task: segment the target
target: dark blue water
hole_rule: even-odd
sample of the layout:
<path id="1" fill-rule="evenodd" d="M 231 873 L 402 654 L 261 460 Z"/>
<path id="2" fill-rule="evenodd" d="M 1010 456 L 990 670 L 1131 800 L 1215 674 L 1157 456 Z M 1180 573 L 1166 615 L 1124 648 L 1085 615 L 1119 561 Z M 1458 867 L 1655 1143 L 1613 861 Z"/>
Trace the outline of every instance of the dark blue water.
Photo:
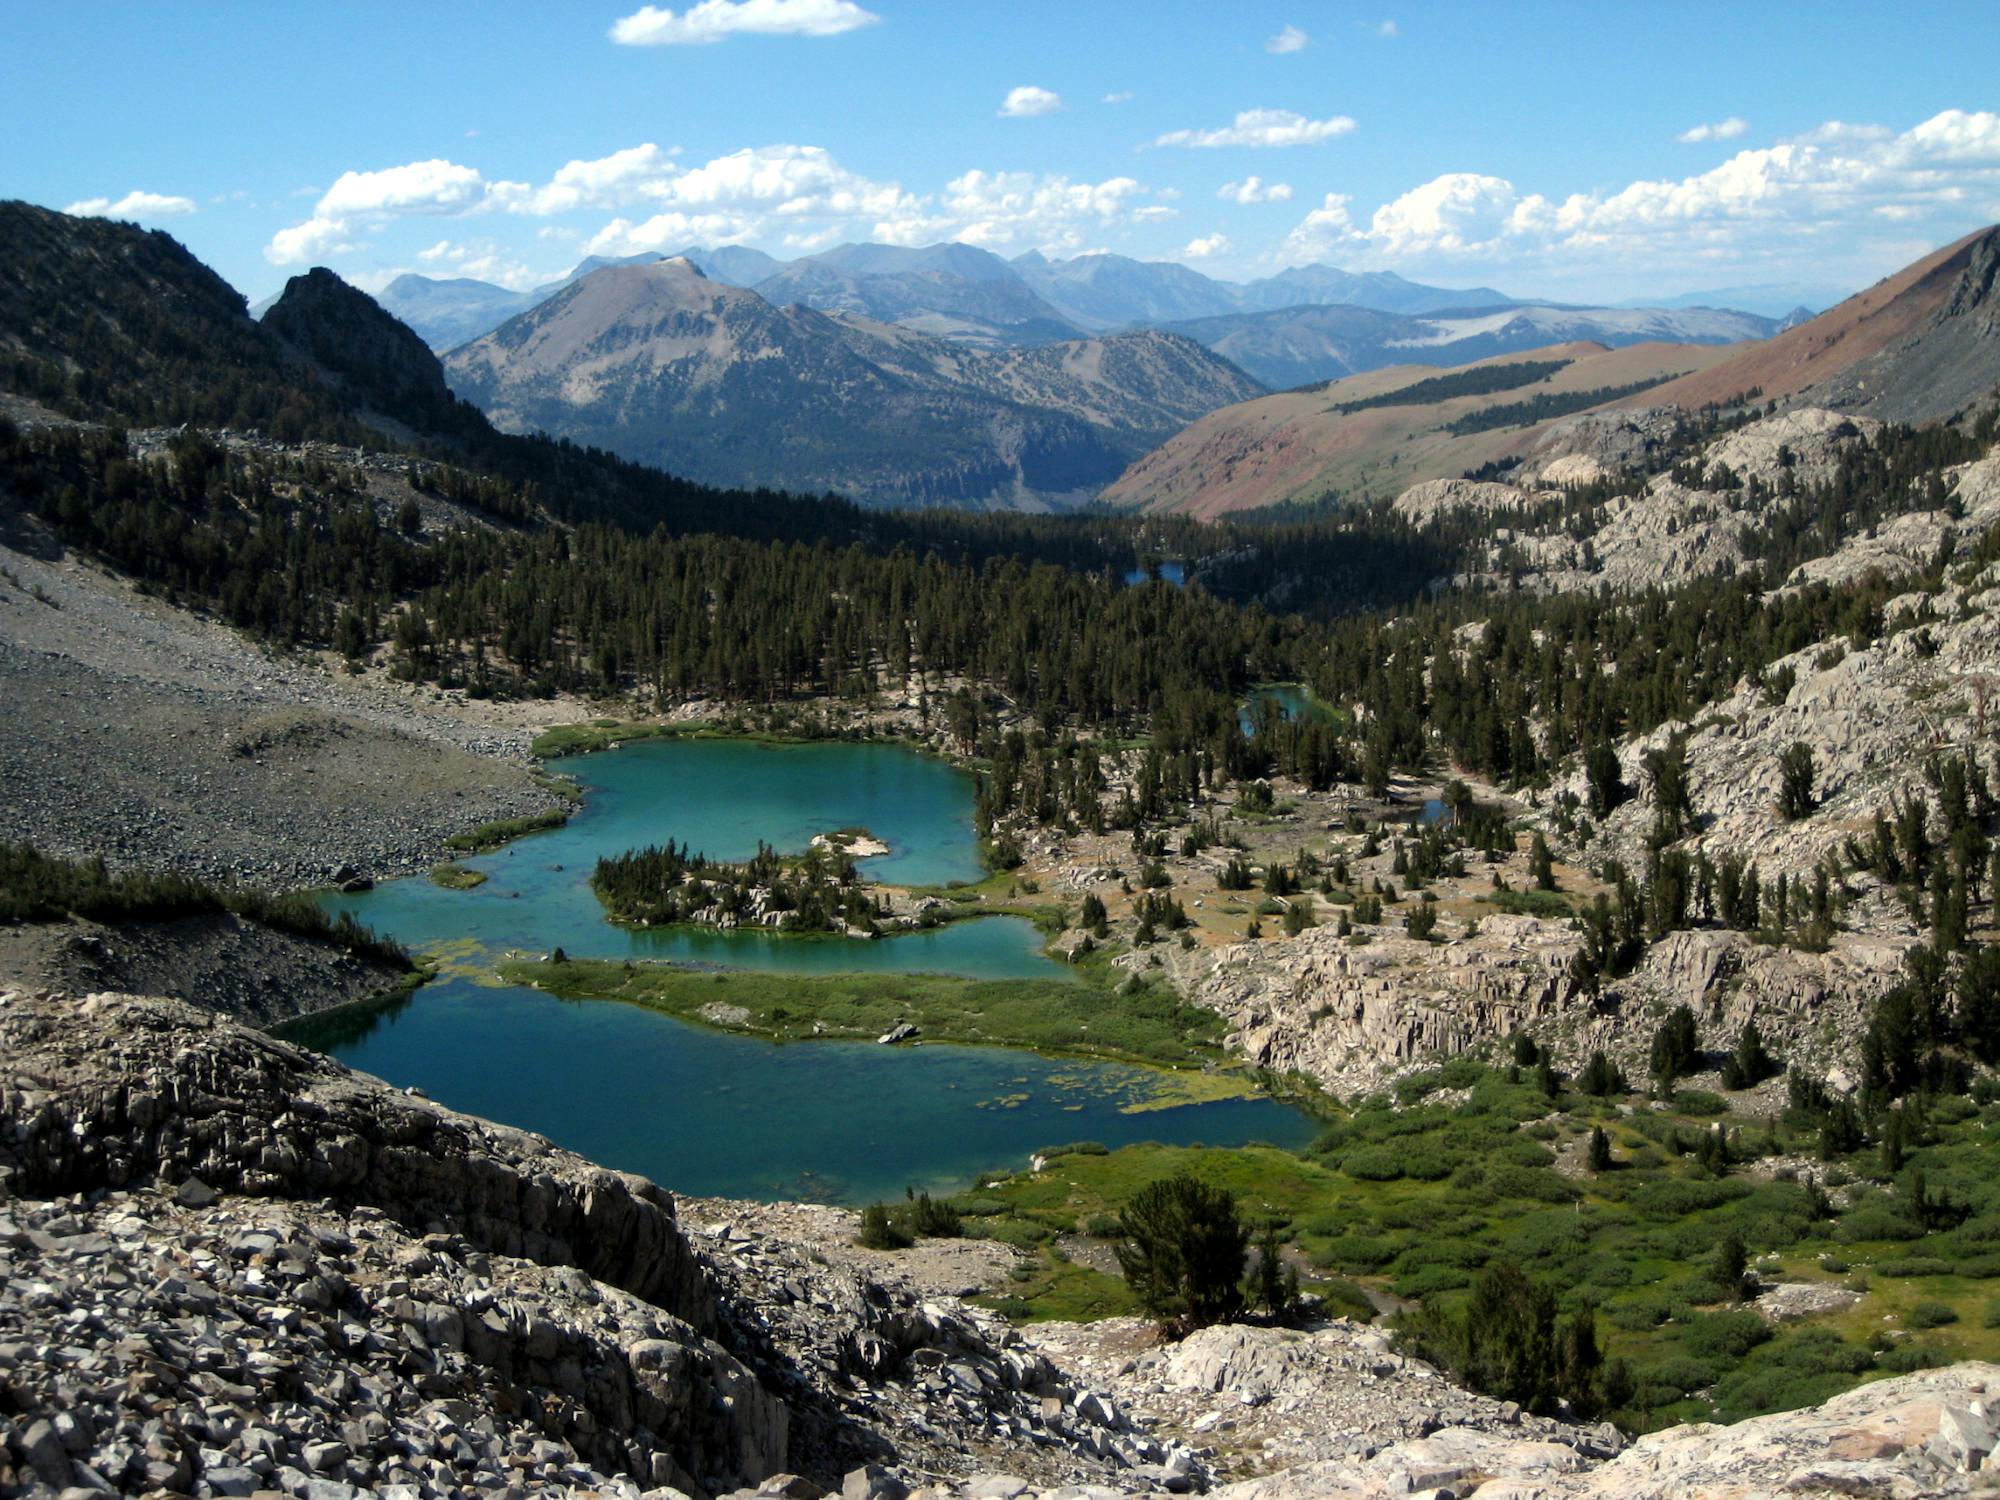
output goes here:
<path id="1" fill-rule="evenodd" d="M 1159 579 L 1178 587 L 1184 586 L 1187 578 L 1187 565 L 1181 561 L 1163 561 L 1159 567 Z M 1149 581 L 1150 575 L 1144 567 L 1130 569 L 1125 576 L 1126 585 L 1135 585 Z"/>
<path id="2" fill-rule="evenodd" d="M 406 1006 L 328 1048 L 340 1060 L 463 1110 L 532 1130 L 607 1165 L 644 1174 L 672 1189 L 701 1195 L 855 1203 L 900 1196 L 906 1186 L 935 1191 L 962 1190 L 983 1170 L 1020 1167 L 1038 1148 L 1075 1141 L 1239 1144 L 1256 1139 L 1295 1148 L 1308 1143 L 1317 1129 L 1302 1113 L 1262 1097 L 1133 1112 L 1132 1107 L 1158 1095 L 1161 1075 L 1142 1069 L 1061 1061 L 1006 1049 L 837 1042 L 776 1043 L 683 1025 L 657 1012 L 613 1002 L 568 1002 L 528 989 L 445 980 L 426 987 Z"/>

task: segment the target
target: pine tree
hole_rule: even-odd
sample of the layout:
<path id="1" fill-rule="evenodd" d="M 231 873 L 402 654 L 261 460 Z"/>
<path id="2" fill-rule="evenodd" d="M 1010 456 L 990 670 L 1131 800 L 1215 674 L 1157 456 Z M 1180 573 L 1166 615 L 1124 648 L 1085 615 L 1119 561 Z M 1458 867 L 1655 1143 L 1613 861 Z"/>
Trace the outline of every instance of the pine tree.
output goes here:
<path id="1" fill-rule="evenodd" d="M 1778 803 L 1780 815 L 1787 821 L 1793 821 L 1810 815 L 1817 805 L 1814 789 L 1815 769 L 1811 748 L 1804 741 L 1795 741 L 1784 750 L 1780 757 L 1781 782 Z"/>
<path id="2" fill-rule="evenodd" d="M 1613 1163 L 1611 1143 L 1608 1136 L 1601 1126 L 1594 1126 L 1589 1139 L 1587 1163 L 1590 1172 L 1600 1173 L 1609 1169 Z"/>
<path id="3" fill-rule="evenodd" d="M 1750 1088 L 1779 1071 L 1781 1066 L 1765 1049 L 1756 1022 L 1752 1019 L 1745 1022 L 1736 1045 L 1722 1069 L 1722 1080 L 1724 1087 L 1734 1090 Z"/>
<path id="4" fill-rule="evenodd" d="M 1652 1042 L 1649 1059 L 1649 1072 L 1657 1090 L 1669 1094 L 1676 1079 L 1691 1071 L 1698 1056 L 1698 1043 L 1696 1023 L 1692 1012 L 1684 1003 L 1674 1009 L 1656 1032 Z"/>
<path id="5" fill-rule="evenodd" d="M 1142 1187 L 1122 1212 L 1121 1221 L 1126 1238 L 1114 1248 L 1119 1265 L 1141 1308 L 1164 1324 L 1182 1333 L 1229 1318 L 1242 1308 L 1241 1284 L 1249 1237 L 1232 1194 L 1183 1173 Z"/>
<path id="6" fill-rule="evenodd" d="M 1552 852 L 1543 834 L 1538 830 L 1534 836 L 1530 852 L 1530 868 L 1538 890 L 1555 891 L 1557 886 Z"/>
<path id="7" fill-rule="evenodd" d="M 1741 1300 L 1747 1289 L 1747 1253 L 1743 1240 L 1732 1230 L 1718 1243 L 1710 1264 L 1710 1277 L 1730 1300 Z"/>

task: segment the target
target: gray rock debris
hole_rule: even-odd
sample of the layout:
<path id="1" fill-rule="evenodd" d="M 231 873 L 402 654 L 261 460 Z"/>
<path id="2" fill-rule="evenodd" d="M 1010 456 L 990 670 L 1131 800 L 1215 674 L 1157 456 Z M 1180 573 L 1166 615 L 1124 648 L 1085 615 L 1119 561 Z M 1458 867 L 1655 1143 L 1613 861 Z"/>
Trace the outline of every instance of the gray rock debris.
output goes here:
<path id="1" fill-rule="evenodd" d="M 467 1118 L 180 1002 L 127 996 L 0 995 L 0 1414 L 10 1418 L 0 1496 L 111 1488 L 222 1495 L 277 1489 L 312 1500 L 372 1492 L 408 1500 L 494 1489 L 716 1495 L 778 1476 L 787 1500 L 872 1463 L 887 1476 L 880 1490 L 991 1469 L 1000 1454 L 1039 1485 L 1087 1482 L 1151 1489 L 1173 1462 L 1191 1483 L 1195 1465 L 1105 1410 L 996 1318 L 834 1265 L 815 1247 L 729 1227 L 689 1243 L 668 1194 L 644 1179 L 604 1170 L 530 1135 Z"/>

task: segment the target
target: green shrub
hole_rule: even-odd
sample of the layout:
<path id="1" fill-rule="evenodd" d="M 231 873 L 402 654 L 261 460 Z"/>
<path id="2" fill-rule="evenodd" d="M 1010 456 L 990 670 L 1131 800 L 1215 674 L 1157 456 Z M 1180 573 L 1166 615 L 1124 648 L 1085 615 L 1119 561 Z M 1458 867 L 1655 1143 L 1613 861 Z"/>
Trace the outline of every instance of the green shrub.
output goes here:
<path id="1" fill-rule="evenodd" d="M 1646 1217 L 1666 1221 L 1678 1220 L 1695 1213 L 1717 1207 L 1748 1195 L 1751 1190 L 1746 1184 L 1730 1179 L 1711 1180 L 1676 1178 L 1647 1184 L 1632 1199 L 1632 1209 Z"/>
<path id="2" fill-rule="evenodd" d="M 1403 1166 L 1400 1153 L 1385 1145 L 1369 1145 L 1348 1153 L 1341 1159 L 1341 1170 L 1351 1177 L 1367 1181 L 1389 1181 L 1403 1177 Z"/>
<path id="3" fill-rule="evenodd" d="M 1488 1184 L 1495 1193 L 1505 1198 L 1527 1199 L 1549 1203 L 1567 1203 L 1575 1201 L 1580 1195 L 1578 1189 L 1554 1172 L 1546 1169 L 1503 1164 L 1494 1167 L 1486 1173 Z"/>
<path id="4" fill-rule="evenodd" d="M 1718 1366 L 1709 1361 L 1681 1355 L 1669 1357 L 1646 1371 L 1646 1378 L 1658 1384 L 1669 1385 L 1688 1393 L 1704 1389 L 1714 1384 L 1719 1376 Z"/>
<path id="5" fill-rule="evenodd" d="M 1716 1094 L 1708 1091 L 1695 1089 L 1685 1089 L 1677 1092 L 1673 1100 L 1673 1107 L 1682 1113 L 1702 1117 L 1718 1116 L 1727 1112 L 1728 1102 Z"/>
<path id="6" fill-rule="evenodd" d="M 1900 1278 L 1908 1278 L 1942 1276 L 1954 1274 L 1955 1268 L 1952 1263 L 1936 1257 L 1917 1256 L 1900 1259 L 1878 1262 L 1873 1269 L 1879 1275 Z"/>
<path id="7" fill-rule="evenodd" d="M 1784 1336 L 1753 1352 L 1737 1369 L 1721 1378 L 1714 1395 L 1718 1415 L 1731 1422 L 1753 1415 L 1815 1404 L 1852 1385 L 1854 1377 L 1873 1369 L 1876 1360 L 1869 1350 L 1846 1342 L 1829 1329 L 1806 1329 Z"/>
<path id="8" fill-rule="evenodd" d="M 1344 1235 L 1331 1240 L 1323 1253 L 1324 1262 L 1344 1270 L 1365 1273 L 1377 1270 L 1396 1258 L 1400 1247 L 1390 1240 L 1350 1235 Z"/>
<path id="9" fill-rule="evenodd" d="M 1899 1214 L 1887 1201 L 1869 1200 L 1857 1206 L 1841 1218 L 1836 1233 L 1844 1242 L 1903 1241 L 1921 1239 L 1925 1233 L 1924 1228 Z"/>
<path id="10" fill-rule="evenodd" d="M 1925 1301 L 1917 1304 L 1910 1311 L 1906 1322 L 1911 1328 L 1927 1330 L 1958 1322 L 1958 1315 L 1955 1309 L 1949 1305 L 1938 1301 Z"/>
<path id="11" fill-rule="evenodd" d="M 1648 1332 L 1658 1327 L 1668 1319 L 1669 1311 L 1665 1303 L 1654 1299 L 1631 1299 L 1616 1303 L 1610 1308 L 1608 1316 L 1613 1325 L 1626 1332 Z"/>
<path id="12" fill-rule="evenodd" d="M 1488 1250 L 1481 1244 L 1460 1237 L 1436 1235 L 1427 1237 L 1404 1250 L 1398 1264 L 1405 1269 L 1429 1265 L 1446 1265 L 1475 1270 L 1490 1258 Z"/>
<path id="13" fill-rule="evenodd" d="M 914 1241 L 913 1236 L 894 1220 L 886 1205 L 878 1202 L 867 1206 L 862 1212 L 856 1243 L 862 1247 L 878 1250 L 895 1250 L 909 1247 Z"/>
<path id="14" fill-rule="evenodd" d="M 1502 1144 L 1496 1153 L 1500 1159 L 1521 1167 L 1540 1168 L 1552 1167 L 1556 1161 L 1554 1155 L 1536 1142 L 1523 1138 L 1515 1138 Z"/>
<path id="15" fill-rule="evenodd" d="M 1461 1163 L 1462 1159 L 1457 1153 L 1444 1150 L 1423 1150 L 1403 1154 L 1401 1161 L 1403 1175 L 1411 1181 L 1436 1182 L 1448 1178 Z"/>
<path id="16" fill-rule="evenodd" d="M 1699 1358 L 1736 1359 L 1772 1337 L 1772 1328 L 1758 1313 L 1746 1309 L 1719 1312 L 1696 1316 L 1681 1333 L 1681 1344 L 1684 1351 Z"/>
<path id="17" fill-rule="evenodd" d="M 1940 1367 L 1950 1362 L 1947 1355 L 1933 1346 L 1918 1343 L 1901 1345 L 1882 1354 L 1878 1361 L 1879 1368 L 1894 1373 L 1908 1373 Z"/>
<path id="18" fill-rule="evenodd" d="M 1471 1284 L 1472 1276 L 1464 1269 L 1443 1265 L 1433 1265 L 1420 1268 L 1397 1278 L 1392 1284 L 1392 1290 L 1397 1296 L 1420 1301 L 1446 1291 L 1461 1289 Z"/>

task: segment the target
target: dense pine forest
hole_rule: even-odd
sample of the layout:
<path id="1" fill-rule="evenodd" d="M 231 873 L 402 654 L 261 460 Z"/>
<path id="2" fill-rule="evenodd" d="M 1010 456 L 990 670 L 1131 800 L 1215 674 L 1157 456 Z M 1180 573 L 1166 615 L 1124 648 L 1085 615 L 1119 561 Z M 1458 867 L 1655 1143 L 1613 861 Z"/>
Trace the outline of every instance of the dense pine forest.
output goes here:
<path id="1" fill-rule="evenodd" d="M 231 450 L 194 432 L 175 437 L 158 458 L 133 459 L 122 431 L 66 429 L 25 434 L 0 421 L 0 456 L 13 494 L 62 536 L 162 593 L 289 646 L 335 648 L 356 660 L 386 644 L 399 674 L 487 694 L 630 693 L 771 703 L 814 694 L 861 700 L 917 682 L 939 694 L 965 679 L 1002 693 L 1048 730 L 1150 728 L 1167 761 L 1199 754 L 1205 781 L 1287 772 L 1320 787 L 1350 775 L 1378 787 L 1442 749 L 1463 768 L 1521 786 L 1576 749 L 1687 717 L 1783 656 L 1835 635 L 1865 646 L 1891 627 L 1885 607 L 1908 586 L 1871 579 L 1770 593 L 1795 557 L 1937 498 L 1937 469 L 1981 450 L 1981 435 L 1893 428 L 1854 449 L 1829 483 L 1756 497 L 1772 523 L 1756 546 L 1762 567 L 1637 596 L 1473 588 L 1420 602 L 1421 582 L 1483 542 L 1477 518 L 1453 517 L 1421 534 L 1381 514 L 1198 536 L 1191 522 L 1141 535 L 1142 522 L 934 516 L 896 521 L 865 540 L 847 538 L 840 508 L 818 539 L 771 542 L 660 526 L 645 535 L 615 524 L 456 527 L 425 535 L 409 507 L 393 513 L 364 493 L 351 468 L 313 458 Z M 1236 729 L 1236 702 L 1250 682 L 1298 679 L 1353 714 L 1339 723 L 1286 725 L 1246 742 Z M 414 486 L 487 515 L 516 512 L 524 494 L 473 470 L 411 461 Z M 1196 583 L 1124 582 L 1141 539 L 1194 559 Z M 1317 609 L 1274 614 L 1260 599 L 1268 593 L 1311 595 Z M 1603 486 L 1565 501 L 1581 515 L 1615 492 Z M 1342 614 L 1341 584 L 1365 570 L 1375 585 L 1348 593 Z M 1329 552 L 1345 556 L 1325 577 L 1314 566 Z M 1933 576 L 1978 557 L 1938 558 Z M 956 545 L 921 547 L 923 527 Z"/>

